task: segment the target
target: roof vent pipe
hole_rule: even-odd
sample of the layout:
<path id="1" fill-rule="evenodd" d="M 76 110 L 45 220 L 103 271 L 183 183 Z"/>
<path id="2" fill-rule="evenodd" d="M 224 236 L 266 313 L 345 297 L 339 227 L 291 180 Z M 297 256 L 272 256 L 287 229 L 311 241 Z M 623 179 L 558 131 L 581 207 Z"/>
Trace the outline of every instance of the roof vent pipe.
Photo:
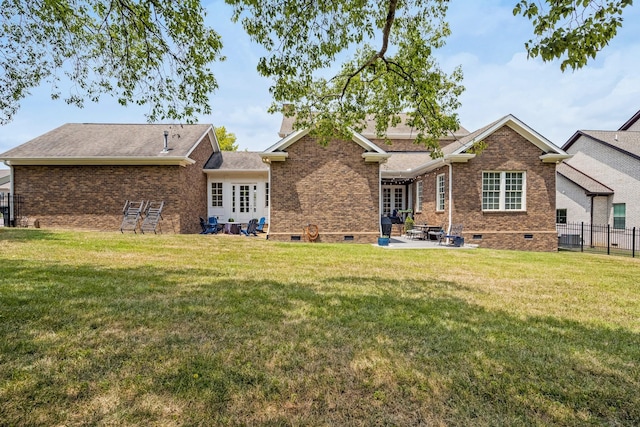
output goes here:
<path id="1" fill-rule="evenodd" d="M 614 139 L 616 141 L 618 141 L 618 135 L 616 132 Z"/>
<path id="2" fill-rule="evenodd" d="M 169 150 L 168 145 L 168 135 L 169 133 L 166 129 L 164 132 L 164 147 L 162 153 L 168 153 Z"/>

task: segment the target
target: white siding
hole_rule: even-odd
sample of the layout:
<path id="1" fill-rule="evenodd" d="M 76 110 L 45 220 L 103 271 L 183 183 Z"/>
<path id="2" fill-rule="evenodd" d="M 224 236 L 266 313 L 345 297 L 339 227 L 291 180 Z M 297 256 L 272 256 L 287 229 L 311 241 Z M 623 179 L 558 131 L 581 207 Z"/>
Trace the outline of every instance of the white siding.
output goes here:
<path id="1" fill-rule="evenodd" d="M 607 215 L 605 223 L 613 224 L 613 215 L 612 204 L 617 203 L 626 203 L 626 224 L 627 228 L 640 227 L 640 161 L 619 151 L 582 136 L 566 151 L 573 156 L 567 163 L 588 174 L 593 178 L 614 190 L 614 195 L 608 198 L 607 205 Z M 558 183 L 558 194 L 567 189 Z"/>

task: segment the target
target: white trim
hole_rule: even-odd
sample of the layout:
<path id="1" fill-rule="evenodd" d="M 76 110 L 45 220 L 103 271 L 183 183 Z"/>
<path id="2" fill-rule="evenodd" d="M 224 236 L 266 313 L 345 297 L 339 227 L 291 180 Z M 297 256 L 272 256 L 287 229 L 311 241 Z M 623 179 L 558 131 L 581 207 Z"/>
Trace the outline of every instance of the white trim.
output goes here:
<path id="1" fill-rule="evenodd" d="M 189 157 L 193 151 L 197 148 L 204 138 L 205 136 L 210 135 L 210 144 L 213 151 L 216 152 L 216 146 L 218 149 L 218 153 L 220 150 L 219 145 L 217 141 L 217 137 L 215 135 L 214 129 L 212 125 L 209 125 L 208 129 L 204 132 L 192 146 L 184 157 Z"/>
<path id="2" fill-rule="evenodd" d="M 436 175 L 436 212 L 444 212 L 446 207 L 445 202 L 445 187 L 446 189 L 445 172 L 440 174 Z M 440 184 L 440 178 L 442 181 L 442 195 L 441 195 L 439 186 Z M 440 204 L 442 204 L 443 208 L 440 208 Z"/>
<path id="3" fill-rule="evenodd" d="M 4 162 L 8 165 L 103 165 L 107 166 L 112 165 L 176 165 L 185 166 L 196 163 L 196 161 L 187 157 L 178 156 L 156 157 L 71 157 L 43 157 L 13 158 Z"/>
<path id="4" fill-rule="evenodd" d="M 504 213 L 513 212 L 526 212 L 527 208 L 526 202 L 527 196 L 527 172 L 522 170 L 482 170 L 481 185 L 484 186 L 484 173 L 495 173 L 500 174 L 500 181 L 498 209 L 484 209 L 483 194 L 484 192 L 482 188 L 480 193 L 481 201 L 481 208 L 482 212 L 500 212 Z M 505 207 L 506 203 L 506 173 L 518 173 L 522 174 L 522 193 L 520 201 L 521 205 L 520 209 L 508 209 Z"/>

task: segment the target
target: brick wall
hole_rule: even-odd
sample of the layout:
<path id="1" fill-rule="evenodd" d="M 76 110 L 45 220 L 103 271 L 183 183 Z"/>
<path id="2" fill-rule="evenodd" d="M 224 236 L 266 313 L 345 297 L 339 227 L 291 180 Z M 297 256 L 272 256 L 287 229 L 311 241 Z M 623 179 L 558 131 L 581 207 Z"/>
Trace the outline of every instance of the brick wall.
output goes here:
<path id="1" fill-rule="evenodd" d="M 539 158 L 542 151 L 510 128 L 506 126 L 491 134 L 485 141 L 488 148 L 467 163 L 453 163 L 453 197 L 452 224 L 460 223 L 464 225 L 463 237 L 466 243 L 473 243 L 485 248 L 549 251 L 557 251 L 557 234 L 555 230 L 555 163 L 543 163 Z M 526 212 L 482 212 L 482 171 L 526 171 Z M 420 177 L 424 182 L 423 212 L 416 215 L 418 221 L 438 224 L 443 223 L 448 224 L 448 199 L 445 212 L 435 213 L 435 196 L 436 174 L 445 173 L 446 197 L 448 197 L 449 183 L 448 166 Z"/>
<path id="2" fill-rule="evenodd" d="M 122 209 L 126 200 L 144 200 L 165 201 L 160 229 L 164 233 L 194 233 L 200 231 L 198 216 L 206 212 L 206 176 L 201 170 L 212 151 L 210 143 L 206 138 L 191 154 L 196 163 L 185 167 L 177 166 L 119 166 L 101 165 L 79 166 L 14 166 L 15 193 L 23 195 L 23 214 L 32 219 L 38 219 L 42 228 L 64 228 L 115 231 L 119 230 L 122 219 Z"/>
<path id="3" fill-rule="evenodd" d="M 353 141 L 332 140 L 326 147 L 320 145 L 311 136 L 305 136 L 288 148 L 289 157 L 283 162 L 271 162 L 271 212 L 269 233 L 269 240 L 291 241 L 293 237 L 299 236 L 303 239 L 303 228 L 309 224 L 317 224 L 319 231 L 318 242 L 345 242 L 345 237 L 352 242 L 376 242 L 379 235 L 379 163 L 366 163 L 362 157 L 363 149 Z"/>

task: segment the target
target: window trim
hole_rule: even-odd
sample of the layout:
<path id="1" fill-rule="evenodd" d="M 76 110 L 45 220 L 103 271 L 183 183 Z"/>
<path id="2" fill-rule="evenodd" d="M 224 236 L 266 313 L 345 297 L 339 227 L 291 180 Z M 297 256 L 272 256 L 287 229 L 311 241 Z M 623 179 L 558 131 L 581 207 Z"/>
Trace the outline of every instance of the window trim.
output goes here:
<path id="1" fill-rule="evenodd" d="M 483 212 L 524 212 L 527 210 L 526 201 L 526 190 L 527 186 L 526 175 L 526 171 L 518 170 L 509 170 L 505 171 L 491 170 L 482 171 L 481 186 L 481 208 Z M 516 209 L 510 209 L 506 207 L 506 174 L 521 174 L 522 178 L 522 185 L 520 201 L 520 208 Z M 499 179 L 498 198 L 498 209 L 493 209 L 485 208 L 485 174 L 499 174 L 500 180 Z"/>
<path id="2" fill-rule="evenodd" d="M 619 230 L 627 228 L 626 227 L 626 203 L 613 203 L 612 206 L 612 215 L 613 229 Z M 623 212 L 623 216 L 616 216 L 616 207 L 622 207 Z M 622 222 L 621 227 L 619 223 L 619 222 L 621 221 Z M 616 224 L 616 219 L 618 220 L 618 224 Z"/>
<path id="3" fill-rule="evenodd" d="M 213 208 L 224 208 L 224 183 L 219 181 L 212 181 L 211 184 L 210 189 L 211 201 L 210 206 Z M 216 189 L 217 192 L 219 189 L 219 193 L 214 194 L 214 184 L 217 188 Z M 215 203 L 219 200 L 219 204 Z"/>
<path id="4" fill-rule="evenodd" d="M 557 208 L 556 211 L 556 224 L 567 224 L 567 209 L 565 208 Z M 564 219 L 564 222 L 559 220 Z"/>
<path id="5" fill-rule="evenodd" d="M 445 173 L 436 175 L 436 212 L 444 212 L 446 205 L 445 201 L 446 201 Z"/>
<path id="6" fill-rule="evenodd" d="M 422 212 L 423 194 L 423 182 L 422 180 L 418 180 L 417 182 L 416 180 L 416 197 L 415 208 L 415 212 Z"/>

